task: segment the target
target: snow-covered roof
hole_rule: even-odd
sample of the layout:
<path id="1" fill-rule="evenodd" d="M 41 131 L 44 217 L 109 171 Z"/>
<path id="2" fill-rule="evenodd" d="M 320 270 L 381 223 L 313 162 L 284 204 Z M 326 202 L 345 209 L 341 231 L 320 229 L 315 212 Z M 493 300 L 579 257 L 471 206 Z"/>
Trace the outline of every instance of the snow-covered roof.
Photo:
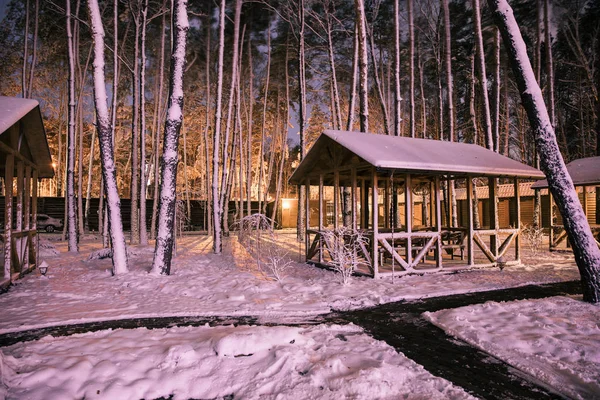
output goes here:
<path id="1" fill-rule="evenodd" d="M 600 185 L 600 156 L 591 157 L 574 160 L 566 166 L 575 186 L 592 185 Z M 548 188 L 548 183 L 546 179 L 534 183 L 533 188 Z"/>
<path id="2" fill-rule="evenodd" d="M 39 104 L 36 100 L 0 96 L 0 135 L 4 134 L 10 127 L 21 121 L 23 125 L 23 129 L 28 148 L 31 155 L 31 161 L 37 165 L 38 169 L 38 176 L 41 178 L 48 178 L 54 176 L 51 157 L 46 136 Z"/>
<path id="3" fill-rule="evenodd" d="M 312 173 L 327 156 L 323 157 L 322 152 L 332 153 L 332 149 L 338 146 L 352 153 L 373 166 L 385 170 L 426 174 L 444 174 L 468 176 L 515 177 L 537 179 L 546 177 L 541 171 L 477 145 L 471 144 L 424 139 L 409 138 L 357 132 L 327 130 L 322 133 L 293 174 L 289 181 L 298 184 L 306 177 L 311 177 Z"/>

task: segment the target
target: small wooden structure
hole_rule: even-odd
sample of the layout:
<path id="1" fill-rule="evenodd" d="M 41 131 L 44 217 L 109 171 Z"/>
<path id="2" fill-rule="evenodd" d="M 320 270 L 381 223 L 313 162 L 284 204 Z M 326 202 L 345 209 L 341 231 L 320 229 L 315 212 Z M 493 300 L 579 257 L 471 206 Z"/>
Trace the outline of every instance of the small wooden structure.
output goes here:
<path id="1" fill-rule="evenodd" d="M 489 226 L 474 230 L 472 207 L 469 207 L 467 226 L 451 226 L 452 215 L 442 216 L 442 191 L 446 192 L 445 199 L 452 198 L 447 195 L 452 181 L 465 186 L 468 198 L 467 203 L 472 203 L 473 177 L 488 178 L 490 197 L 497 198 L 498 178 L 508 178 L 513 182 L 517 208 L 519 209 L 519 179 L 539 179 L 544 177 L 542 172 L 476 145 L 362 133 L 328 130 L 321 135 L 290 178 L 290 184 L 303 185 L 306 192 L 305 221 L 311 221 L 310 185 L 318 185 L 318 225 L 306 228 L 306 261 L 330 266 L 334 256 L 328 242 L 323 208 L 324 186 L 333 186 L 333 216 L 331 228 L 340 227 L 342 203 L 341 187 L 350 188 L 349 210 L 352 229 L 363 231 L 368 238 L 368 245 L 357 249 L 362 259 L 359 269 L 374 277 L 434 272 L 443 270 L 471 268 L 475 266 L 506 265 L 520 262 L 519 244 L 520 222 L 518 217 L 514 227 L 502 229 L 497 225 L 497 201 L 490 202 Z M 414 225 L 414 199 L 421 195 L 424 206 L 422 211 L 430 223 L 419 226 Z M 507 260 L 509 247 L 514 243 L 514 260 Z M 400 203 L 404 206 L 403 221 L 397 211 Z M 452 207 L 446 206 L 446 213 L 451 214 Z M 460 253 L 460 260 L 455 260 L 455 253 Z"/>
<path id="2" fill-rule="evenodd" d="M 5 97 L 0 97 L 0 171 L 3 181 L 5 200 L 3 232 L 1 236 L 4 246 L 3 266 L 0 284 L 5 286 L 37 265 L 36 241 L 37 187 L 38 179 L 54 177 L 54 172 L 38 101 L 28 99 Z"/>
<path id="3" fill-rule="evenodd" d="M 600 156 L 596 156 L 574 160 L 567 165 L 567 170 L 579 195 L 584 213 L 590 224 L 590 227 L 598 245 L 600 248 L 600 224 L 597 208 L 598 191 L 600 186 Z M 550 251 L 563 250 L 569 250 L 569 244 L 567 238 L 567 234 L 561 219 L 553 212 L 554 208 L 554 204 L 552 196 L 550 196 L 550 208 L 551 216 L 550 220 L 549 247 Z M 548 181 L 545 179 L 535 183 L 532 187 L 534 189 L 544 189 L 548 188 Z M 590 222 L 590 214 L 594 214 L 595 223 Z M 591 201 L 589 196 L 595 193 L 596 197 Z M 591 206 L 595 209 L 590 210 Z"/>

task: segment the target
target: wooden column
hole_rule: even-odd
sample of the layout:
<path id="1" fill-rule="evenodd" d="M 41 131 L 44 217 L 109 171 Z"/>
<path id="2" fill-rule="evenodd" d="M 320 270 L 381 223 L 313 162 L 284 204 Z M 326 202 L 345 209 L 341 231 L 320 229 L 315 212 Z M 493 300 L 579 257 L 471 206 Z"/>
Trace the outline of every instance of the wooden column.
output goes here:
<path id="1" fill-rule="evenodd" d="M 308 261 L 308 254 L 310 246 L 310 237 L 309 233 L 310 225 L 310 179 L 307 178 L 305 181 L 305 222 L 305 245 L 306 261 Z"/>
<path id="2" fill-rule="evenodd" d="M 549 188 L 548 187 L 549 207 L 549 227 L 550 225 L 549 234 L 549 247 L 551 251 L 554 243 L 554 211 L 553 213 L 554 206 L 554 202 L 552 194 Z"/>
<path id="3" fill-rule="evenodd" d="M 497 179 L 489 177 L 488 179 L 489 195 L 489 207 L 490 229 L 493 230 L 498 230 L 498 220 L 497 197 Z M 498 255 L 498 237 L 497 233 L 493 233 L 490 237 L 490 249 L 494 256 L 496 259 Z"/>
<path id="4" fill-rule="evenodd" d="M 24 163 L 21 161 L 17 161 L 17 189 L 15 227 L 15 231 L 21 233 L 23 229 L 23 221 L 24 217 L 23 212 L 24 204 L 23 200 L 24 184 Z M 22 257 L 23 245 L 23 238 L 21 236 L 15 239 L 15 248 L 17 256 L 17 263 L 13 267 L 13 272 L 21 274 L 23 267 L 23 261 Z"/>
<path id="5" fill-rule="evenodd" d="M 352 222 L 352 227 L 355 231 L 357 228 L 357 195 L 356 191 L 357 191 L 356 168 L 352 166 L 351 173 L 351 204 L 352 202 L 351 208 L 352 216 L 351 214 Z"/>
<path id="6" fill-rule="evenodd" d="M 390 199 L 390 188 L 389 179 L 387 179 L 384 184 L 384 225 L 385 229 L 389 229 L 390 227 L 390 208 L 391 204 Z"/>
<path id="7" fill-rule="evenodd" d="M 4 229 L 4 279 L 12 280 L 11 277 L 12 253 L 12 217 L 13 195 L 14 158 L 13 154 L 7 154 L 5 162 L 5 201 L 4 222 L 5 220 Z"/>
<path id="8" fill-rule="evenodd" d="M 372 192 L 371 203 L 372 201 L 371 217 L 373 237 L 372 242 L 372 253 L 371 255 L 374 278 L 379 278 L 379 271 L 378 236 L 378 181 L 378 176 L 376 168 L 372 168 Z"/>
<path id="9" fill-rule="evenodd" d="M 516 235 L 515 240 L 515 260 L 520 263 L 520 240 L 521 214 L 520 191 L 519 179 L 514 177 L 514 189 L 516 209 L 516 217 L 515 224 L 517 229 L 520 229 Z"/>
<path id="10" fill-rule="evenodd" d="M 411 175 L 406 173 L 405 178 L 405 225 L 406 233 L 409 234 L 412 232 L 412 221 L 413 207 L 412 184 Z M 410 267 L 412 260 L 412 241 L 410 235 L 407 237 L 406 258 L 407 262 Z"/>
<path id="11" fill-rule="evenodd" d="M 323 220 L 323 196 L 324 198 L 323 189 L 323 174 L 319 174 L 319 187 L 318 200 L 319 198 L 318 211 L 319 215 L 318 220 L 318 229 L 321 233 L 324 229 Z M 323 264 L 323 240 L 321 236 L 319 238 L 319 262 Z"/>
<path id="12" fill-rule="evenodd" d="M 334 172 L 334 194 L 333 199 L 334 205 L 333 210 L 334 216 L 333 221 L 334 229 L 338 229 L 339 227 L 339 197 L 340 199 L 339 192 L 339 171 L 336 169 Z"/>
<path id="13" fill-rule="evenodd" d="M 23 248 L 22 252 L 23 256 L 23 266 L 25 267 L 25 271 L 29 269 L 29 255 L 30 241 L 32 240 L 32 236 L 29 232 L 31 224 L 31 178 L 31 173 L 32 169 L 30 165 L 25 167 L 23 201 L 24 205 L 23 209 L 24 225 L 24 230 L 27 231 L 27 235 L 21 239 L 22 243 L 21 245 Z"/>
<path id="14" fill-rule="evenodd" d="M 34 264 L 35 267 L 37 267 L 37 248 L 36 243 L 38 238 L 37 227 L 37 208 L 38 186 L 38 169 L 33 169 L 32 183 L 31 204 L 31 224 L 30 228 L 32 232 L 31 236 L 29 256 L 30 256 L 30 263 Z"/>
<path id="15" fill-rule="evenodd" d="M 585 185 L 581 188 L 583 189 L 582 200 L 582 207 L 587 220 L 588 212 L 588 207 L 587 192 L 587 188 Z"/>
<path id="16" fill-rule="evenodd" d="M 367 183 L 365 179 L 361 179 L 361 200 L 360 198 L 361 204 L 361 228 L 365 230 L 369 229 L 369 214 L 368 203 L 369 205 L 368 196 L 368 187 Z"/>
<path id="17" fill-rule="evenodd" d="M 473 220 L 473 181 L 473 177 L 467 177 L 466 181 L 467 183 L 466 193 L 467 223 L 467 247 L 467 258 L 469 267 L 474 265 L 474 251 L 473 242 L 474 232 L 473 225 L 474 227 Z"/>
<path id="18" fill-rule="evenodd" d="M 440 189 L 440 180 L 439 176 L 435 176 L 434 181 L 434 193 L 433 195 L 435 199 L 435 219 L 436 223 L 435 227 L 438 234 L 438 238 L 436 248 L 436 268 L 442 268 L 442 244 L 441 240 L 442 218 L 441 206 Z"/>

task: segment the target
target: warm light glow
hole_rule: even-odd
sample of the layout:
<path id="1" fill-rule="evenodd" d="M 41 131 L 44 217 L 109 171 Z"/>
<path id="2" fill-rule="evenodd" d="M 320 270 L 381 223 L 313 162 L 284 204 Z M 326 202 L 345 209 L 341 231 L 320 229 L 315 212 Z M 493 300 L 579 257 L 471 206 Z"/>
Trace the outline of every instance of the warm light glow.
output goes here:
<path id="1" fill-rule="evenodd" d="M 52 166 L 55 170 L 56 166 L 56 163 L 52 163 Z"/>
<path id="2" fill-rule="evenodd" d="M 286 210 L 291 208 L 291 204 L 289 200 L 287 199 L 283 199 L 282 202 L 282 207 L 285 211 Z"/>

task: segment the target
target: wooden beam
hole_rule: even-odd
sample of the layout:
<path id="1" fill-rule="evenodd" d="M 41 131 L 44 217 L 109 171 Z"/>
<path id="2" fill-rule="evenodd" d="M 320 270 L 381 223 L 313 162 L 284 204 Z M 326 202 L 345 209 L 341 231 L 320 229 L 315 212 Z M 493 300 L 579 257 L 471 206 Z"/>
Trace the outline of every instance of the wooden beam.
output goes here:
<path id="1" fill-rule="evenodd" d="M 473 225 L 474 227 L 473 221 L 474 217 L 473 208 L 473 180 L 470 176 L 466 179 L 467 183 L 466 193 L 467 197 L 466 203 L 467 213 L 467 258 L 469 267 L 474 265 L 474 249 L 473 236 L 474 232 Z"/>
<path id="2" fill-rule="evenodd" d="M 24 224 L 23 229 L 29 231 L 31 224 L 31 174 L 32 170 L 30 166 L 25 166 L 24 185 L 24 194 L 23 192 L 24 200 L 24 206 L 23 210 Z M 23 263 L 29 270 L 29 252 L 31 236 L 29 234 L 24 244 L 23 242 L 21 246 L 24 246 L 23 253 Z"/>
<path id="3" fill-rule="evenodd" d="M 498 189 L 498 180 L 495 178 L 488 178 L 489 196 L 489 207 L 490 229 L 493 230 L 498 229 Z M 497 235 L 492 234 L 490 237 L 490 250 L 496 259 L 498 253 L 498 239 Z"/>
<path id="4" fill-rule="evenodd" d="M 520 190 L 520 186 L 518 178 L 514 178 L 514 190 L 516 205 L 516 219 L 515 223 L 518 230 L 515 239 L 515 260 L 520 262 L 520 241 L 521 243 L 520 237 L 521 233 L 520 228 L 521 230 L 521 213 Z"/>
<path id="5" fill-rule="evenodd" d="M 373 237 L 372 242 L 372 252 L 371 256 L 373 268 L 373 272 L 374 278 L 379 278 L 379 267 L 378 263 L 379 259 L 378 254 L 378 239 L 377 241 L 378 228 L 378 176 L 376 168 L 372 167 L 372 210 L 371 208 L 372 217 L 371 215 Z"/>
<path id="6" fill-rule="evenodd" d="M 14 156 L 11 154 L 7 154 L 5 162 L 5 179 L 4 183 L 5 189 L 5 199 L 4 222 L 4 279 L 11 280 L 12 248 L 12 217 L 13 195 Z"/>
<path id="7" fill-rule="evenodd" d="M 18 233 L 23 230 L 24 210 L 24 163 L 21 161 L 17 161 L 17 187 L 16 210 L 15 229 Z M 23 268 L 23 260 L 22 256 L 23 248 L 23 243 L 21 239 L 18 239 L 15 243 L 15 248 L 17 256 L 18 264 L 14 266 L 14 273 L 21 273 Z"/>
<path id="8" fill-rule="evenodd" d="M 336 169 L 334 172 L 334 194 L 333 199 L 334 203 L 333 212 L 334 216 L 333 221 L 334 230 L 339 228 L 339 208 L 340 210 L 339 203 L 339 198 L 340 200 L 339 191 L 340 187 L 339 186 L 339 171 Z"/>
<path id="9" fill-rule="evenodd" d="M 25 157 L 19 152 L 3 142 L 0 142 L 0 152 L 6 153 L 11 155 L 17 160 L 35 169 L 38 169 L 38 165 L 29 160 Z"/>
<path id="10" fill-rule="evenodd" d="M 318 229 L 321 233 L 324 229 L 323 222 L 323 199 L 324 195 L 323 188 L 323 175 L 321 174 L 319 178 L 318 209 L 319 216 L 318 225 Z M 318 234 L 319 252 L 319 262 L 322 263 L 323 261 L 323 241 L 320 233 Z M 315 239 L 315 244 L 317 241 L 317 236 Z"/>
<path id="11" fill-rule="evenodd" d="M 310 237 L 309 239 L 310 219 L 310 179 L 307 178 L 305 181 L 305 233 L 305 240 L 306 258 L 307 262 L 309 260 L 308 256 L 308 252 L 310 243 L 309 244 Z"/>
<path id="12" fill-rule="evenodd" d="M 549 250 L 552 251 L 554 246 L 554 231 L 553 204 L 554 203 L 552 194 L 548 188 L 549 208 Z"/>
<path id="13" fill-rule="evenodd" d="M 434 176 L 434 186 L 435 206 L 435 210 L 436 230 L 438 234 L 438 237 L 436 249 L 436 268 L 442 268 L 442 242 L 441 238 L 442 218 L 441 208 L 440 187 L 440 180 L 439 176 Z"/>
<path id="14" fill-rule="evenodd" d="M 356 194 L 357 189 L 357 185 L 356 168 L 352 168 L 351 173 L 351 197 L 352 217 L 351 215 L 352 221 L 352 227 L 355 231 L 357 228 L 357 192 Z"/>
<path id="15" fill-rule="evenodd" d="M 412 180 L 410 174 L 406 174 L 405 177 L 405 229 L 407 233 L 411 234 L 412 230 L 413 203 L 412 188 Z M 412 242 L 410 234 L 409 236 L 407 239 L 406 250 L 406 256 L 407 264 L 410 265 L 412 264 Z"/>
<path id="16" fill-rule="evenodd" d="M 35 236 L 37 239 L 37 208 L 38 186 L 38 173 L 37 169 L 33 169 L 32 184 L 32 191 L 31 195 L 32 199 L 31 210 L 31 229 L 35 232 Z M 30 262 L 34 264 L 37 268 L 37 249 L 36 244 L 32 236 L 32 240 L 30 242 Z"/>

